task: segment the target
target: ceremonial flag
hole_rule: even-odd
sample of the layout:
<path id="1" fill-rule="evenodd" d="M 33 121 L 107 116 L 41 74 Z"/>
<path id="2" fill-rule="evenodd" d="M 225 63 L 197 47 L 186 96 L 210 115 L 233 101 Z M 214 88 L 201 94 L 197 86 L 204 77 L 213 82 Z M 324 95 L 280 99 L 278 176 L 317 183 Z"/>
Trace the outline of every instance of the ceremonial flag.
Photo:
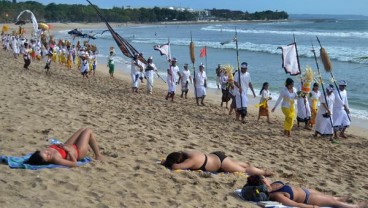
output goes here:
<path id="1" fill-rule="evenodd" d="M 200 51 L 200 58 L 202 58 L 206 56 L 207 56 L 207 54 L 206 47 L 203 47 Z"/>
<path id="2" fill-rule="evenodd" d="M 135 54 L 140 54 L 128 41 L 122 37 L 116 32 L 113 29 L 107 21 L 102 15 L 97 7 L 94 5 L 88 0 L 86 0 L 96 11 L 97 13 L 100 17 L 105 23 L 113 38 L 121 51 L 125 56 L 129 58 L 133 58 Z M 139 56 L 139 60 L 144 63 L 147 63 L 147 61 L 140 55 Z"/>
<path id="3" fill-rule="evenodd" d="M 168 43 L 161 45 L 157 45 L 153 46 L 153 49 L 159 51 L 161 56 L 165 55 L 167 60 L 170 60 L 171 59 L 170 54 L 170 43 Z"/>
<path id="4" fill-rule="evenodd" d="M 297 47 L 295 41 L 294 43 L 287 45 L 289 46 L 279 47 L 282 51 L 282 66 L 284 69 L 286 73 L 288 73 L 293 76 L 299 75 L 301 72 L 300 73 L 300 68 L 297 51 Z"/>

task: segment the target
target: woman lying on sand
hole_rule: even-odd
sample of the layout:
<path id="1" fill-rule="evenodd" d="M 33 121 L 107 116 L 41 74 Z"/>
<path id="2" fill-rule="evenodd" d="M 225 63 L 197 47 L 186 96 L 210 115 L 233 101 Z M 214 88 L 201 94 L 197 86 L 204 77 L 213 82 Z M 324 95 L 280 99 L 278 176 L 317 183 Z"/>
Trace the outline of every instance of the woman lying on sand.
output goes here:
<path id="1" fill-rule="evenodd" d="M 247 164 L 246 163 L 234 160 L 226 156 L 224 152 L 217 151 L 211 153 L 207 155 L 203 153 L 199 152 L 173 152 L 168 155 L 166 159 L 161 162 L 161 164 L 168 168 L 175 169 L 182 169 L 199 170 L 213 172 L 239 172 L 246 173 L 252 175 L 262 175 L 269 176 L 273 175 L 271 172 L 252 167 Z"/>
<path id="2" fill-rule="evenodd" d="M 243 188 L 241 193 L 244 199 L 251 201 L 266 201 L 270 200 L 279 202 L 286 206 L 298 207 L 305 208 L 315 208 L 321 206 L 335 207 L 348 208 L 355 208 L 366 207 L 368 203 L 367 201 L 356 204 L 350 204 L 345 202 L 347 198 L 340 198 L 326 195 L 322 193 L 312 189 L 307 189 L 295 186 L 291 186 L 280 181 L 278 181 L 271 183 L 268 179 L 263 176 L 257 175 L 248 177 L 247 183 Z"/>
<path id="3" fill-rule="evenodd" d="M 70 137 L 64 144 L 52 145 L 42 150 L 34 152 L 27 163 L 33 165 L 40 165 L 53 164 L 62 165 L 70 167 L 77 167 L 77 161 L 85 157 L 89 149 L 89 145 L 91 147 L 94 153 L 97 160 L 101 160 L 102 158 L 95 138 L 93 133 L 91 129 L 85 129 L 81 128 Z"/>

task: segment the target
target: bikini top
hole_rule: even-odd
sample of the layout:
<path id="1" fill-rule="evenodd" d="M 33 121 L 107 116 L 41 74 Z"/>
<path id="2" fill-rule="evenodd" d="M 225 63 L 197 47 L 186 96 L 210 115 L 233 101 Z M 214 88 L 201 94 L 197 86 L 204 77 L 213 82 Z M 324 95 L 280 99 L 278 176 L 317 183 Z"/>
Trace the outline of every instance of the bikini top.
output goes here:
<path id="1" fill-rule="evenodd" d="M 62 148 L 58 147 L 60 146 L 55 145 L 52 145 L 48 147 L 56 150 L 57 150 L 64 160 L 65 158 L 66 160 L 67 155 L 66 151 Z"/>
<path id="2" fill-rule="evenodd" d="M 273 191 L 269 192 L 272 193 L 281 192 L 285 192 L 289 194 L 290 195 L 290 199 L 293 200 L 294 196 L 293 191 L 291 187 L 291 186 L 285 184 L 281 181 L 275 181 L 277 182 L 273 182 L 272 184 L 279 183 L 277 184 L 281 184 L 283 185 L 280 189 Z"/>

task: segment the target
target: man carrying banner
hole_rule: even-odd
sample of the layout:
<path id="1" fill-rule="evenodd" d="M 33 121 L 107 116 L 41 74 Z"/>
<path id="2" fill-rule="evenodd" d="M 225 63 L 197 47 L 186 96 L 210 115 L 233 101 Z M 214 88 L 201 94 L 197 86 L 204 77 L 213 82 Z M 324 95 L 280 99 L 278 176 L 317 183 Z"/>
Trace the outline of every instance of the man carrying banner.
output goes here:
<path id="1" fill-rule="evenodd" d="M 139 58 L 139 54 L 135 54 L 131 62 L 131 70 L 132 88 L 132 92 L 134 93 L 138 93 L 139 81 L 139 76 L 142 71 L 143 71 L 143 63 L 137 58 Z"/>
<path id="2" fill-rule="evenodd" d="M 239 121 L 239 117 L 241 116 L 241 122 L 245 124 L 245 117 L 247 114 L 248 99 L 247 96 L 248 87 L 250 88 L 252 92 L 254 97 L 256 97 L 251 81 L 250 73 L 248 72 L 247 71 L 248 64 L 244 61 L 241 65 L 241 73 L 236 73 L 235 74 L 234 80 L 236 99 L 236 109 L 237 107 L 236 116 L 236 120 Z"/>
<path id="3" fill-rule="evenodd" d="M 147 65 L 145 69 L 145 77 L 147 81 L 147 92 L 148 94 L 152 94 L 154 79 L 154 72 L 157 72 L 157 68 L 153 62 L 153 58 L 151 57 L 149 57 L 147 61 Z"/>
<path id="4" fill-rule="evenodd" d="M 176 63 L 178 63 L 177 62 L 176 58 L 172 58 L 171 61 L 171 63 L 168 70 L 167 71 L 168 74 L 167 75 L 168 93 L 165 99 L 168 100 L 170 97 L 172 102 L 173 100 L 174 102 L 174 98 L 176 90 L 176 86 L 178 78 L 177 78 L 178 76 L 180 80 L 179 68 Z"/>

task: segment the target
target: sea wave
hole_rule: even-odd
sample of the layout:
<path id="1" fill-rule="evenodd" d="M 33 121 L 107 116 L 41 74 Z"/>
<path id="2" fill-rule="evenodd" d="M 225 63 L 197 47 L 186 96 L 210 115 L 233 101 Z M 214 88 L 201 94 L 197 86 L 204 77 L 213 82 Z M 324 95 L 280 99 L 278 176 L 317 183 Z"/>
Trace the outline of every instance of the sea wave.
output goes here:
<path id="1" fill-rule="evenodd" d="M 270 34 L 285 35 L 290 36 L 295 35 L 306 36 L 304 35 L 316 37 L 314 36 L 325 37 L 348 37 L 359 38 L 368 39 L 368 32 L 360 32 L 356 31 L 346 32 L 337 32 L 309 31 L 301 31 L 287 30 L 283 31 L 275 30 L 266 30 L 262 29 L 258 30 L 251 29 L 247 30 L 237 29 L 238 34 L 239 33 L 256 34 Z M 207 26 L 200 29 L 203 30 L 207 31 L 228 32 L 233 34 L 236 32 L 235 29 L 229 28 L 220 28 L 216 26 Z"/>
<path id="2" fill-rule="evenodd" d="M 343 47 L 336 46 L 325 48 L 328 50 L 329 56 L 332 60 L 337 60 L 343 62 L 349 62 L 365 64 L 367 61 L 363 59 L 359 59 L 359 57 L 363 57 L 367 55 L 366 47 Z M 277 49 L 280 45 L 268 44 L 260 44 L 248 42 L 239 42 L 239 50 L 243 50 L 253 52 L 260 52 L 272 54 L 281 54 L 281 50 Z M 228 44 L 222 45 L 218 42 L 202 41 L 196 41 L 196 46 L 199 47 L 204 47 L 204 46 L 217 49 L 231 49 L 235 50 L 236 47 L 234 42 Z M 135 43 L 146 44 L 151 44 L 153 45 L 166 43 L 167 39 L 146 39 L 142 38 L 140 39 L 134 39 L 131 41 Z M 313 54 L 311 51 L 311 45 L 298 45 L 298 53 L 300 57 L 306 57 L 313 58 Z M 189 45 L 190 39 L 171 39 L 170 43 L 173 45 L 185 46 Z M 317 51 L 317 56 L 319 53 Z"/>

